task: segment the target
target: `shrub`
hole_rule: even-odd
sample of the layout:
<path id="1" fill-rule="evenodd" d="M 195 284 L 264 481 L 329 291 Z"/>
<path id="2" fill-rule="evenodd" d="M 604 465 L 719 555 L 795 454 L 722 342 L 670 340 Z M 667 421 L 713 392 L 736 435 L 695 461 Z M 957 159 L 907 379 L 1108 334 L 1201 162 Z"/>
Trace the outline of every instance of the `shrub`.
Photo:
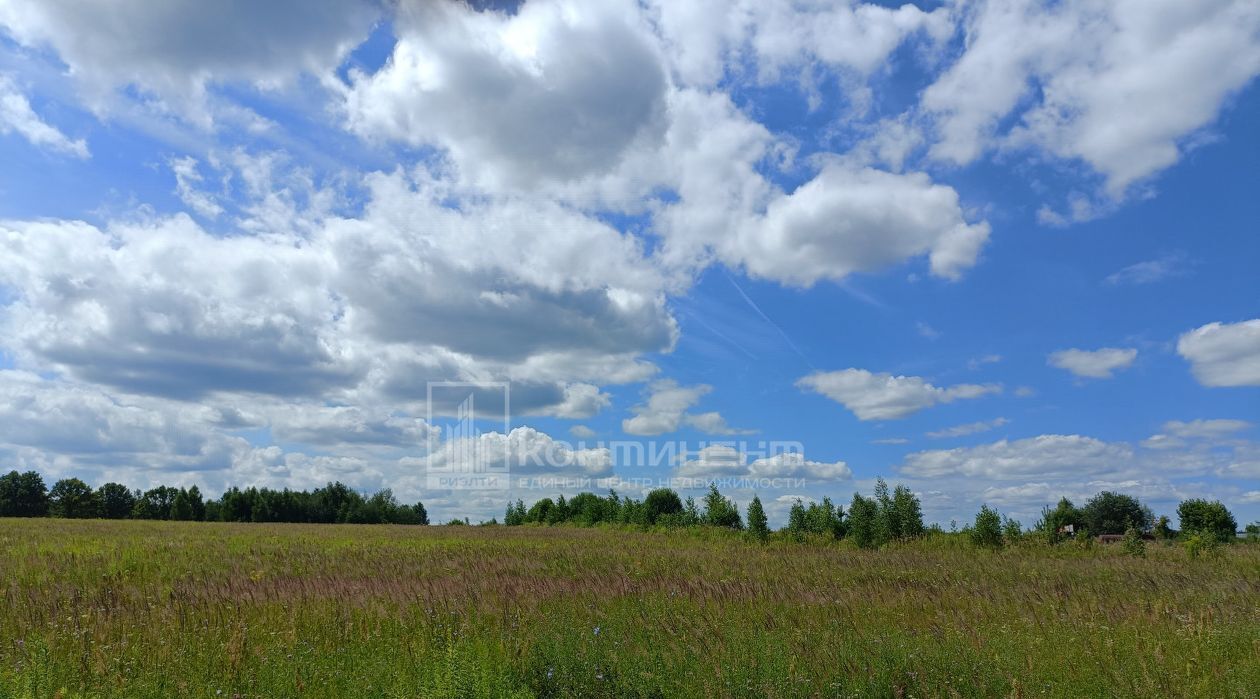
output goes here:
<path id="1" fill-rule="evenodd" d="M 1004 517 L 1002 527 L 1002 535 L 1004 542 L 1008 545 L 1012 545 L 1017 543 L 1023 538 L 1023 531 L 1021 523 L 1017 520 L 1008 517 Z"/>
<path id="2" fill-rule="evenodd" d="M 1215 537 L 1204 534 L 1200 532 L 1195 532 L 1186 536 L 1183 543 L 1187 552 L 1192 559 L 1207 555 L 1216 554 L 1219 546 L 1219 541 Z"/>
<path id="3" fill-rule="evenodd" d="M 1002 524 L 1000 515 L 986 504 L 979 511 L 976 516 L 974 525 L 971 530 L 970 535 L 973 542 L 977 546 L 997 549 L 1003 546 L 1002 529 Z"/>
<path id="4" fill-rule="evenodd" d="M 1204 499 L 1190 499 L 1180 503 L 1177 510 L 1183 532 L 1200 534 L 1205 537 L 1214 539 L 1219 542 L 1226 542 L 1235 538 L 1237 524 L 1233 516 L 1225 506 L 1218 501 L 1208 501 Z"/>
<path id="5" fill-rule="evenodd" d="M 1145 557 L 1146 553 L 1145 542 L 1136 528 L 1130 527 L 1125 533 L 1122 542 L 1122 548 L 1125 553 L 1131 556 L 1138 557 Z"/>
<path id="6" fill-rule="evenodd" d="M 1053 510 L 1047 508 L 1043 509 L 1042 517 L 1035 528 L 1042 532 L 1048 542 L 1053 544 L 1061 541 L 1064 537 L 1060 530 L 1071 528 L 1074 533 L 1082 528 L 1083 522 L 1081 511 L 1067 498 L 1062 498 Z"/>

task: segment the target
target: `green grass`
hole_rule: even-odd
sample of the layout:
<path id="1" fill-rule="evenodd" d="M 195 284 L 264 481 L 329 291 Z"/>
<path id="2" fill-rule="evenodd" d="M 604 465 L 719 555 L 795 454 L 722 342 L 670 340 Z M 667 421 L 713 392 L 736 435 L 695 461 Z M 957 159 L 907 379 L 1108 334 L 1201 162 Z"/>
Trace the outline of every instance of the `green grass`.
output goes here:
<path id="1" fill-rule="evenodd" d="M 840 544 L 755 543 L 714 531 L 647 533 L 608 529 L 277 525 L 0 519 L 0 697 L 96 697 L 885 696 L 1260 697 L 1260 546 L 1234 545 L 1193 561 L 1179 546 L 1150 546 L 1145 559 L 1125 557 L 1119 548 L 1023 547 L 998 552 L 978 551 L 948 534 L 868 553 Z"/>

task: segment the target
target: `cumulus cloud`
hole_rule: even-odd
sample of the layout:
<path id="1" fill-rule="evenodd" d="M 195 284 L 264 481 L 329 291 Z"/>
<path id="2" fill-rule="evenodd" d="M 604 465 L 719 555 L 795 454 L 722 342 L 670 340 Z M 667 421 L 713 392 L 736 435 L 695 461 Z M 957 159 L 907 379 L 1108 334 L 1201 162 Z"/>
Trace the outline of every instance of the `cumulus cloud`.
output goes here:
<path id="1" fill-rule="evenodd" d="M 450 151 L 457 164 L 475 179 L 522 186 L 540 178 L 566 180 L 613 167 L 635 139 L 660 137 L 667 81 L 661 61 L 631 6 L 617 3 L 581 4 L 540 0 L 523 4 L 515 14 L 476 11 L 461 3 L 414 3 L 402 5 L 394 23 L 398 39 L 389 63 L 373 75 L 356 75 L 345 99 L 350 128 L 367 136 L 442 146 Z"/>
<path id="2" fill-rule="evenodd" d="M 597 436 L 597 433 L 592 429 L 584 425 L 575 425 L 569 428 L 569 433 L 576 438 L 581 439 L 591 439 Z"/>
<path id="3" fill-rule="evenodd" d="M 664 379 L 652 383 L 648 388 L 647 401 L 631 409 L 635 415 L 622 421 L 622 430 L 630 435 L 651 436 L 674 432 L 685 424 L 707 434 L 744 434 L 750 431 L 730 427 L 719 413 L 713 412 L 694 414 L 686 412 L 713 389 L 707 385 L 682 386 L 672 379 Z"/>
<path id="4" fill-rule="evenodd" d="M 88 158 L 90 154 L 86 142 L 82 139 L 71 139 L 55 127 L 47 123 L 35 112 L 26 96 L 22 94 L 9 76 L 0 73 L 0 134 L 16 133 L 36 147 L 45 148 L 54 152 L 71 155 L 80 158 Z"/>
<path id="5" fill-rule="evenodd" d="M 449 469 L 459 472 L 472 472 L 474 465 L 492 469 L 507 468 L 512 475 L 543 475 L 585 477 L 611 477 L 613 464 L 611 451 L 606 448 L 575 449 L 569 445 L 531 427 L 517 427 L 506 434 L 499 432 L 486 432 L 476 436 L 444 441 L 436 452 L 411 463 L 435 469 Z"/>
<path id="6" fill-rule="evenodd" d="M 802 452 L 787 451 L 756 459 L 749 459 L 747 455 L 734 446 L 719 444 L 714 444 L 701 449 L 694 459 L 683 462 L 676 471 L 677 476 L 687 478 L 807 479 L 818 481 L 849 480 L 852 476 L 851 470 L 844 461 L 828 463 L 808 460 Z"/>
<path id="7" fill-rule="evenodd" d="M 556 204 L 480 201 L 457 210 L 441 206 L 427 181 L 397 174 L 370 176 L 366 209 L 353 219 L 318 211 L 290 229 L 255 219 L 241 227 L 260 226 L 259 235 L 215 236 L 184 215 L 110 224 L 103 228 L 65 220 L 0 222 L 0 280 L 15 296 L 0 312 L 10 349 L 22 364 L 129 391 L 192 399 L 217 392 L 347 400 L 421 400 L 430 380 L 516 380 L 521 412 L 586 418 L 608 405 L 608 397 L 591 382 L 643 381 L 654 369 L 637 355 L 671 348 L 678 331 L 665 303 L 665 279 L 645 257 L 637 239 Z"/>
<path id="8" fill-rule="evenodd" d="M 1190 363 L 1192 372 L 1202 385 L 1216 387 L 1245 386 L 1260 386 L 1260 318 L 1236 323 L 1213 322 L 1182 334 L 1178 341 L 1177 352 Z"/>
<path id="9" fill-rule="evenodd" d="M 763 219 L 753 221 L 720 248 L 725 257 L 744 266 L 751 274 L 805 287 L 821 279 L 841 279 L 856 271 L 874 271 L 915 256 L 927 255 L 931 274 L 953 281 L 974 264 L 991 231 L 987 222 L 968 224 L 964 219 L 955 189 L 935 183 L 924 173 L 895 174 L 867 168 L 857 169 L 829 166 L 794 192 L 770 202 Z"/>
<path id="10" fill-rule="evenodd" d="M 1066 370 L 1079 377 L 1107 379 L 1113 377 L 1113 372 L 1125 369 L 1132 365 L 1138 354 L 1136 349 L 1103 348 L 1096 350 L 1066 349 L 1050 354 L 1047 361 L 1050 366 Z"/>
<path id="11" fill-rule="evenodd" d="M 263 3 L 234 0 L 218 3 L 178 0 L 157 6 L 144 0 L 114 0 L 87 5 L 69 0 L 16 0 L 0 5 L 0 23 L 17 42 L 34 48 L 50 47 L 66 65 L 90 104 L 102 109 L 115 89 L 131 86 L 155 96 L 190 120 L 209 125 L 209 114 L 203 109 L 207 84 L 241 82 L 268 88 L 289 82 L 301 71 L 323 77 L 338 65 L 353 47 L 365 38 L 382 11 L 378 2 L 350 0 L 285 0 Z"/>
<path id="12" fill-rule="evenodd" d="M 1238 0 L 1189 5 L 1175 0 L 1074 1 L 1061 3 L 1021 1 L 976 3 L 967 16 L 965 49 L 956 62 L 923 92 L 922 108 L 934 121 L 938 136 L 930 151 L 936 159 L 959 164 L 969 163 L 991 148 L 1034 147 L 1060 158 L 1084 161 L 1105 178 L 1108 195 L 1118 199 L 1131 184 L 1156 173 L 1180 159 L 1187 136 L 1211 124 L 1226 99 L 1260 73 L 1260 11 L 1253 2 Z"/>
<path id="13" fill-rule="evenodd" d="M 811 390 L 842 404 L 861 420 L 885 420 L 902 418 L 929 407 L 962 399 L 971 399 L 1000 392 L 1002 386 L 995 384 L 962 384 L 946 387 L 937 387 L 918 376 L 897 376 L 887 373 L 873 373 L 863 369 L 850 368 L 844 370 L 811 374 L 798 380 L 796 384 L 799 388 Z"/>
<path id="14" fill-rule="evenodd" d="M 814 3 L 714 2 L 710 0 L 687 3 L 655 1 L 649 5 L 662 31 L 666 49 L 679 79 L 688 84 L 711 86 L 746 62 L 754 66 L 755 77 L 763 82 L 775 80 L 788 68 L 804 73 L 815 64 L 862 75 L 875 71 L 904 40 L 921 31 L 937 36 L 950 32 L 949 10 L 943 8 L 927 13 L 909 4 L 894 9 L 870 3 Z"/>

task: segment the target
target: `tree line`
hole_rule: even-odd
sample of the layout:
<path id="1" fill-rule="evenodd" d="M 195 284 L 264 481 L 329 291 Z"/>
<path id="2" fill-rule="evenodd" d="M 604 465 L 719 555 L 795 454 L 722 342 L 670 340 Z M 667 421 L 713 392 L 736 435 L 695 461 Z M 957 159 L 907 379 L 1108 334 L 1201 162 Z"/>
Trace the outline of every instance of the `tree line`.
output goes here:
<path id="1" fill-rule="evenodd" d="M 311 491 L 277 490 L 267 488 L 229 489 L 219 498 L 206 500 L 197 486 L 182 488 L 160 486 L 144 491 L 116 483 L 107 483 L 95 489 L 78 478 L 60 479 L 49 489 L 38 472 L 10 472 L 0 477 L 0 517 L 44 517 L 246 522 L 401 524 L 429 525 L 428 513 L 422 503 L 400 504 L 388 488 L 367 497 L 337 481 Z"/>
<path id="2" fill-rule="evenodd" d="M 216 499 L 205 499 L 197 487 L 160 486 L 144 491 L 109 482 L 95 489 L 78 478 L 60 479 L 49 489 L 37 471 L 0 475 L 0 517 L 45 517 L 247 522 L 401 524 L 428 525 L 430 520 L 423 503 L 401 504 L 387 488 L 368 497 L 337 481 L 311 491 L 232 487 Z M 1079 507 L 1063 497 L 1054 508 L 1043 508 L 1042 516 L 1030 530 L 985 504 L 963 531 L 978 547 L 999 548 L 1037 535 L 1050 544 L 1090 541 L 1094 535 L 1124 535 L 1128 546 L 1138 551 L 1141 539 L 1185 540 L 1191 548 L 1206 547 L 1235 539 L 1237 521 L 1221 502 L 1189 498 L 1176 508 L 1182 531 L 1172 530 L 1168 516 L 1157 517 L 1135 497 L 1104 490 Z M 507 506 L 503 523 L 508 526 L 569 524 L 589 527 L 602 524 L 673 528 L 708 526 L 742 531 L 759 540 L 769 539 L 772 533 L 761 498 L 754 496 L 742 517 L 738 505 L 712 485 L 699 502 L 665 487 L 652 490 L 641 500 L 611 491 L 604 497 L 587 491 L 568 498 L 541 498 L 528 507 L 519 499 Z M 870 497 L 855 492 L 847 510 L 827 497 L 807 504 L 798 498 L 790 507 L 787 523 L 777 535 L 794 540 L 846 540 L 867 549 L 944 530 L 924 524 L 920 499 L 906 485 L 891 487 L 881 478 Z M 1260 523 L 1249 525 L 1246 530 L 1260 536 Z M 467 520 L 454 519 L 449 524 L 468 524 Z"/>
<path id="3" fill-rule="evenodd" d="M 1122 535 L 1125 549 L 1136 555 L 1143 555 L 1145 539 L 1162 541 L 1183 540 L 1192 552 L 1236 539 L 1237 521 L 1222 502 L 1196 498 L 1181 501 L 1177 509 L 1181 530 L 1174 530 L 1167 515 L 1156 517 L 1150 509 L 1133 496 L 1104 490 L 1078 508 L 1068 497 L 1061 498 L 1054 508 L 1044 507 L 1041 517 L 1029 532 L 1025 532 L 1018 521 L 1002 516 L 994 509 L 984 504 L 967 531 L 974 543 L 981 547 L 996 548 L 1019 542 L 1034 533 L 1053 545 L 1072 541 L 1089 544 L 1096 535 Z M 1247 531 L 1260 535 L 1260 523 L 1248 525 Z"/>
<path id="4" fill-rule="evenodd" d="M 659 488 L 648 492 L 642 500 L 621 496 L 614 490 L 604 497 L 586 491 L 567 499 L 562 495 L 555 499 L 544 497 L 528 507 L 519 499 L 507 506 L 503 523 L 509 526 L 573 524 L 583 526 L 610 524 L 673 528 L 708 526 L 744 531 L 761 541 L 772 535 L 763 503 L 755 495 L 746 509 L 746 517 L 741 515 L 738 505 L 712 485 L 699 503 L 692 497 L 683 499 L 671 488 Z M 827 497 L 807 505 L 799 499 L 791 505 L 787 526 L 780 531 L 791 539 L 822 538 L 836 540 L 848 538 L 862 548 L 877 548 L 893 540 L 917 537 L 925 532 L 920 501 L 909 488 L 899 485 L 890 491 L 884 480 L 879 478 L 872 498 L 855 493 L 848 512 Z"/>

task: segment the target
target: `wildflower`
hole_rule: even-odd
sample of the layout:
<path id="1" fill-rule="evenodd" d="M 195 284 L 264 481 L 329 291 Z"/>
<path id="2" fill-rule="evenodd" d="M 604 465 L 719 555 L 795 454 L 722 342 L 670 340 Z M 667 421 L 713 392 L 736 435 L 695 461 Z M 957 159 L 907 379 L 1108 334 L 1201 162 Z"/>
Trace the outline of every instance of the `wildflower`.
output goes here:
<path id="1" fill-rule="evenodd" d="M 597 636 L 600 632 L 601 628 L 600 626 L 596 626 L 593 630 L 593 634 Z"/>

